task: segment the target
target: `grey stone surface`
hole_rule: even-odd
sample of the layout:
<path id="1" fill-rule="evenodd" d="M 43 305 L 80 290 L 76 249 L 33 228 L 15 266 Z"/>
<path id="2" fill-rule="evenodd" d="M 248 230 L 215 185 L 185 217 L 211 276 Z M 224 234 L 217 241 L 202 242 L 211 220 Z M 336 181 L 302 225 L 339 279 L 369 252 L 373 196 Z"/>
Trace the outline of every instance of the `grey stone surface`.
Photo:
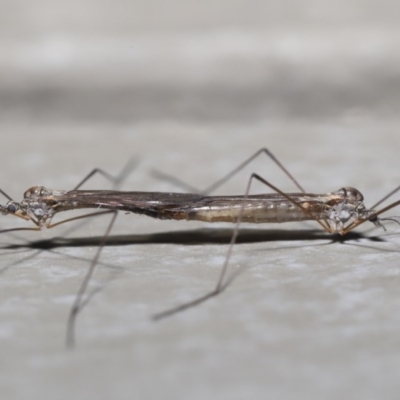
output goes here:
<path id="1" fill-rule="evenodd" d="M 399 184 L 399 33 L 395 2 L 306 2 L 180 2 L 116 4 L 108 1 L 58 5 L 44 1 L 23 7 L 17 2 L 4 6 L 0 26 L 0 145 L 1 188 L 18 201 L 27 188 L 36 184 L 62 189 L 72 188 L 96 165 L 116 174 L 133 155 L 139 163 L 122 187 L 128 190 L 179 191 L 171 182 L 159 181 L 150 174 L 153 167 L 202 189 L 219 178 L 261 147 L 268 147 L 310 192 L 327 192 L 353 185 L 363 192 L 369 206 Z M 366 225 L 344 243 L 323 233 L 312 223 L 265 226 L 244 225 L 230 265 L 234 279 L 221 296 L 156 324 L 151 315 L 206 293 L 214 287 L 227 250 L 231 226 L 162 221 L 121 213 L 90 285 L 88 302 L 76 321 L 77 346 L 68 352 L 64 345 L 68 312 L 107 224 L 107 218 L 61 226 L 47 232 L 14 232 L 0 236 L 0 394 L 3 399 L 335 399 L 340 398 L 397 399 L 399 390 L 398 371 L 400 367 L 399 227 L 388 222 L 386 232 Z M 267 159 L 260 158 L 216 193 L 243 194 L 249 174 L 255 170 L 286 191 L 296 189 Z M 43 248 L 43 241 L 58 237 L 70 238 L 66 245 Z M 27 225 L 8 216 L 1 219 L 1 228 Z M 107 189 L 110 184 L 96 176 L 86 187 Z M 85 244 L 75 238 L 88 238 Z"/>

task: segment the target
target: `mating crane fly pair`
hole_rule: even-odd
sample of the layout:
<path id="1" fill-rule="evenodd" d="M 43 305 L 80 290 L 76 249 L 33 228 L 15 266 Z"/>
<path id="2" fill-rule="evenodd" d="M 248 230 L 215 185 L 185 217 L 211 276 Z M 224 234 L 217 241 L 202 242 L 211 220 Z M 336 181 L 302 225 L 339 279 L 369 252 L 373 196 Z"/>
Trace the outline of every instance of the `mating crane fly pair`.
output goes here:
<path id="1" fill-rule="evenodd" d="M 200 194 L 149 192 L 134 192 L 111 190 L 82 190 L 78 189 L 95 173 L 100 173 L 109 179 L 115 179 L 102 170 L 95 169 L 72 191 L 46 189 L 42 186 L 35 186 L 25 191 L 22 202 L 13 201 L 5 192 L 0 191 L 9 200 L 6 205 L 0 205 L 0 212 L 4 215 L 9 214 L 34 223 L 36 227 L 26 228 L 17 228 L 0 231 L 2 233 L 19 230 L 40 230 L 44 228 L 51 228 L 70 221 L 109 213 L 113 215 L 95 255 L 78 291 L 70 313 L 67 329 L 67 345 L 73 345 L 76 317 L 83 304 L 82 300 L 89 282 L 117 215 L 118 211 L 140 214 L 159 219 L 182 220 L 197 220 L 207 222 L 229 222 L 235 224 L 227 254 L 219 276 L 215 289 L 201 297 L 167 311 L 155 315 L 156 320 L 198 304 L 218 294 L 225 288 L 224 279 L 233 247 L 238 237 L 240 222 L 257 223 L 270 223 L 314 220 L 330 233 L 346 234 L 367 221 L 384 228 L 382 221 L 391 220 L 399 223 L 399 217 L 383 218 L 378 216 L 400 204 L 399 200 L 377 211 L 373 210 L 380 204 L 399 190 L 399 186 L 377 203 L 370 209 L 365 208 L 363 195 L 356 188 L 346 187 L 334 192 L 325 194 L 311 194 L 306 192 L 295 179 L 270 151 L 264 148 L 260 150 L 223 178 Z M 296 193 L 285 193 L 256 173 L 251 175 L 244 196 L 211 196 L 207 194 L 224 183 L 247 165 L 261 153 L 265 153 L 294 183 L 300 191 Z M 87 214 L 52 223 L 53 216 L 63 211 L 90 208 L 101 210 Z M 268 186 L 275 193 L 250 195 L 251 182 L 255 179 Z"/>

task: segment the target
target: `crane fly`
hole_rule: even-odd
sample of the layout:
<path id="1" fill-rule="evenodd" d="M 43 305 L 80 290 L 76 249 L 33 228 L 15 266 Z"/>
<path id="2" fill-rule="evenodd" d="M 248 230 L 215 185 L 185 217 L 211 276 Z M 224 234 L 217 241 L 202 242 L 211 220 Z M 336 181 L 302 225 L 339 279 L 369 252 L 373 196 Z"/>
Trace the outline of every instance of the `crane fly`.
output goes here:
<path id="1" fill-rule="evenodd" d="M 381 214 L 400 204 L 399 200 L 377 211 L 373 209 L 398 191 L 398 187 L 369 209 L 364 204 L 364 198 L 360 191 L 352 187 L 344 187 L 331 193 L 321 194 L 307 193 L 268 149 L 261 149 L 229 174 L 202 193 L 141 192 L 110 190 L 82 190 L 78 188 L 94 173 L 99 172 L 107 177 L 111 177 L 102 170 L 93 170 L 73 191 L 47 189 L 43 186 L 34 186 L 25 191 L 22 201 L 18 202 L 11 199 L 4 191 L 0 192 L 10 200 L 4 205 L 0 205 L 0 212 L 4 215 L 11 215 L 31 222 L 36 226 L 29 228 L 17 228 L 0 231 L 1 233 L 19 230 L 40 230 L 44 228 L 52 228 L 64 223 L 97 215 L 112 214 L 111 220 L 95 255 L 78 291 L 69 316 L 67 331 L 67 346 L 73 346 L 75 338 L 75 324 L 77 315 L 82 306 L 82 300 L 103 248 L 114 224 L 118 211 L 143 215 L 163 220 L 194 220 L 206 222 L 229 222 L 235 224 L 227 254 L 214 290 L 199 298 L 155 315 L 154 319 L 162 318 L 200 303 L 220 293 L 224 288 L 223 284 L 233 247 L 238 236 L 240 223 L 270 223 L 312 220 L 320 224 L 324 230 L 331 234 L 337 233 L 343 236 L 367 221 L 384 228 L 382 221 L 391 220 L 399 223 L 398 217 L 380 218 Z M 261 153 L 267 154 L 298 187 L 299 192 L 291 193 L 284 192 L 254 172 L 250 178 L 244 195 L 234 196 L 212 196 L 207 193 L 229 179 Z M 52 223 L 53 217 L 58 213 L 76 209 L 94 209 L 98 211 Z M 257 180 L 269 187 L 275 193 L 261 194 L 250 194 L 252 180 Z"/>

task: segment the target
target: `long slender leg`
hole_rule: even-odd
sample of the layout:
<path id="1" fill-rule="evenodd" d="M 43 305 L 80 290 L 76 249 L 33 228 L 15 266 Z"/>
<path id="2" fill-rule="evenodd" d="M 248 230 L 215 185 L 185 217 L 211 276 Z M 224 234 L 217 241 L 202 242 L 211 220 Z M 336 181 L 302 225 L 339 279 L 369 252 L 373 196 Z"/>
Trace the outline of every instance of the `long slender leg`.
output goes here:
<path id="1" fill-rule="evenodd" d="M 306 192 L 293 176 L 274 155 L 271 151 L 266 148 L 262 148 L 249 158 L 224 177 L 219 180 L 205 189 L 202 193 L 207 194 L 213 191 L 225 183 L 236 174 L 261 154 L 263 153 L 267 155 L 289 178 L 302 192 Z"/>
<path id="2" fill-rule="evenodd" d="M 342 235 L 344 235 L 351 231 L 360 225 L 368 221 L 375 222 L 371 219 L 362 219 L 354 222 L 348 226 L 343 230 Z M 374 217 L 376 218 L 381 214 L 391 209 L 400 205 L 400 200 L 397 200 L 380 210 L 374 213 Z M 380 220 L 390 220 L 398 222 L 394 217 L 390 218 L 383 218 Z M 383 199 L 385 199 L 389 196 L 385 196 L 387 197 Z M 391 194 L 394 194 L 395 190 L 394 192 Z"/>
<path id="3" fill-rule="evenodd" d="M 5 197 L 10 201 L 12 201 L 12 198 L 2 190 L 0 188 L 0 194 L 1 194 Z"/>
<path id="4" fill-rule="evenodd" d="M 0 234 L 5 233 L 13 232 L 18 231 L 37 231 L 42 230 L 38 227 L 28 228 L 22 227 L 18 227 L 20 228 L 15 228 L 5 229 L 0 231 Z"/>
<path id="5" fill-rule="evenodd" d="M 102 175 L 113 183 L 112 187 L 114 190 L 118 188 L 126 178 L 133 170 L 137 163 L 135 159 L 131 158 L 118 175 L 114 177 L 108 173 L 101 169 L 97 168 L 94 169 L 73 189 L 76 190 L 80 187 L 86 182 L 93 176 L 97 173 Z M 12 228 L 10 229 L 1 230 L 0 234 L 10 232 L 28 230 L 40 230 L 40 228 Z M 61 221 L 46 228 L 50 228 L 72 220 L 85 218 L 90 215 L 98 215 L 98 213 L 93 214 L 87 214 L 83 216 L 62 221 Z M 64 231 L 64 236 L 69 234 L 80 227 L 75 226 L 65 232 Z M 0 188 L 0 193 L 9 200 L 12 201 L 12 198 L 2 190 Z M 37 225 L 39 224 L 33 219 L 30 220 Z"/>
<path id="6" fill-rule="evenodd" d="M 96 174 L 102 175 L 113 183 L 111 189 L 116 190 L 119 188 L 135 167 L 137 164 L 136 158 L 131 158 L 121 171 L 116 177 L 112 176 L 108 173 L 101 169 L 97 168 L 94 169 L 73 189 L 76 190 L 79 188 L 85 183 L 92 177 Z M 65 231 L 63 232 L 63 236 L 67 236 L 78 230 L 82 228 L 86 221 L 82 221 L 82 223 L 70 227 Z"/>
<path id="7" fill-rule="evenodd" d="M 243 205 L 233 230 L 226 257 L 219 276 L 216 286 L 214 290 L 194 300 L 171 309 L 154 315 L 152 319 L 158 320 L 199 304 L 210 298 L 215 296 L 222 292 L 227 287 L 224 285 L 224 281 L 234 245 L 236 242 L 244 210 L 244 206 Z M 252 182 L 255 179 L 266 185 L 276 192 L 282 195 L 296 206 L 300 208 L 308 215 L 323 227 L 326 231 L 330 232 L 329 226 L 316 218 L 305 208 L 301 204 L 297 202 L 288 195 L 257 174 L 253 173 L 249 180 L 244 197 L 246 199 L 249 195 Z"/>
<path id="8" fill-rule="evenodd" d="M 117 176 L 113 176 L 105 171 L 99 168 L 95 168 L 87 175 L 80 182 L 73 190 L 77 190 L 92 177 L 96 174 L 103 175 L 105 178 L 113 183 L 113 189 L 117 189 L 117 188 L 126 178 L 132 171 L 137 164 L 136 160 L 132 158 Z M 0 194 L 7 198 L 10 202 L 13 200 L 7 193 L 0 189 Z"/>
<path id="9" fill-rule="evenodd" d="M 209 194 L 221 186 L 229 180 L 260 155 L 264 153 L 266 155 L 276 164 L 303 193 L 306 191 L 303 188 L 293 176 L 273 154 L 271 151 L 266 148 L 263 148 L 259 150 L 233 170 L 222 178 L 202 191 L 200 191 L 189 184 L 185 183 L 177 178 L 171 176 L 164 173 L 160 171 L 154 170 L 152 172 L 155 177 L 162 179 L 167 180 L 189 192 L 193 192 L 207 195 Z"/>
<path id="10" fill-rule="evenodd" d="M 71 221 L 72 221 L 90 217 L 113 213 L 113 216 L 111 220 L 100 244 L 81 285 L 79 291 L 78 291 L 69 316 L 67 327 L 67 337 L 66 342 L 68 347 L 73 347 L 75 340 L 74 330 L 76 318 L 78 313 L 82 309 L 81 301 L 91 277 L 96 266 L 101 252 L 106 242 L 117 215 L 119 211 L 113 210 L 107 210 L 105 211 L 95 212 L 63 220 L 53 224 L 49 224 L 45 227 L 49 229 Z M 41 230 L 39 226 L 34 228 L 17 228 L 1 231 L 0 233 L 13 231 L 28 230 Z"/>
<path id="11" fill-rule="evenodd" d="M 109 235 L 118 213 L 119 212 L 115 210 L 111 210 L 107 212 L 113 214 L 113 215 L 100 244 L 83 280 L 77 293 L 69 315 L 67 326 L 66 342 L 67 348 L 72 348 L 75 343 L 75 331 L 76 319 L 79 312 L 83 306 L 82 300 L 90 280 L 96 267 L 101 252 L 105 245 Z"/>
<path id="12" fill-rule="evenodd" d="M 115 210 L 106 210 L 86 214 L 70 218 L 51 224 L 47 224 L 46 228 L 50 229 L 65 223 L 90 217 L 108 214 L 114 214 L 109 224 L 90 266 L 77 294 L 68 320 L 67 331 L 67 346 L 72 347 L 75 341 L 74 332 L 75 323 L 78 312 L 82 309 L 82 303 L 81 301 L 91 277 L 99 259 L 102 250 L 107 240 L 117 215 L 119 211 Z M 15 228 L 2 230 L 0 233 L 4 233 L 18 231 L 37 231 L 42 230 L 40 226 L 30 228 Z M 36 221 L 32 219 L 32 221 L 36 223 Z"/>
<path id="13" fill-rule="evenodd" d="M 132 158 L 117 176 L 113 176 L 107 172 L 102 169 L 98 168 L 94 168 L 90 173 L 85 176 L 73 190 L 77 190 L 92 177 L 96 174 L 100 174 L 101 175 L 113 183 L 113 189 L 116 189 L 131 172 L 136 165 L 137 164 L 136 160 Z"/>
<path id="14" fill-rule="evenodd" d="M 385 196 L 371 207 L 371 209 L 373 209 L 375 208 L 400 190 L 400 185 L 397 187 L 388 194 Z"/>

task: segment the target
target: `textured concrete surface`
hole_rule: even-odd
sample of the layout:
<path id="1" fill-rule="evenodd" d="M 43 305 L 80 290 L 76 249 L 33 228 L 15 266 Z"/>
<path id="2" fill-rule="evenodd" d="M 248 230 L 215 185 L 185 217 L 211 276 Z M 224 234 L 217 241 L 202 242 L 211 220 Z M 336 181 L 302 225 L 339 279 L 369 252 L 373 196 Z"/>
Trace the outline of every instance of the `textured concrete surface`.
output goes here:
<path id="1" fill-rule="evenodd" d="M 157 5 L 138 1 L 128 6 L 107 1 L 58 6 L 46 1 L 22 9 L 16 2 L 4 7 L 0 30 L 0 76 L 1 188 L 16 200 L 34 183 L 65 190 L 73 187 L 95 166 L 117 174 L 133 155 L 139 163 L 122 187 L 128 190 L 179 191 L 173 183 L 156 179 L 150 172 L 154 168 L 203 189 L 262 147 L 268 147 L 310 192 L 327 192 L 353 185 L 363 192 L 369 207 L 399 184 L 399 122 L 400 86 L 396 3 L 387 2 L 309 2 L 248 2 L 196 3 L 169 1 Z M 110 218 L 106 217 L 60 226 L 46 232 L 13 232 L 0 236 L 0 397 L 10 399 L 278 399 L 397 398 L 399 390 L 400 342 L 399 226 L 387 222 L 387 232 L 366 225 L 344 242 L 325 234 L 313 223 L 264 226 L 244 225 L 230 263 L 232 282 L 221 296 L 165 320 L 153 323 L 150 316 L 206 293 L 214 287 L 228 248 L 230 225 L 159 221 L 120 213 L 89 288 L 87 304 L 77 318 L 75 350 L 65 350 L 66 321 L 75 295 Z M 261 157 L 216 193 L 243 194 L 250 172 L 256 171 L 287 192 L 296 189 L 272 163 Z M 1 229 L 27 225 L 8 216 L 1 219 Z M 103 189 L 111 186 L 101 177 L 95 177 L 85 187 Z M 266 190 L 255 184 L 254 191 Z"/>

